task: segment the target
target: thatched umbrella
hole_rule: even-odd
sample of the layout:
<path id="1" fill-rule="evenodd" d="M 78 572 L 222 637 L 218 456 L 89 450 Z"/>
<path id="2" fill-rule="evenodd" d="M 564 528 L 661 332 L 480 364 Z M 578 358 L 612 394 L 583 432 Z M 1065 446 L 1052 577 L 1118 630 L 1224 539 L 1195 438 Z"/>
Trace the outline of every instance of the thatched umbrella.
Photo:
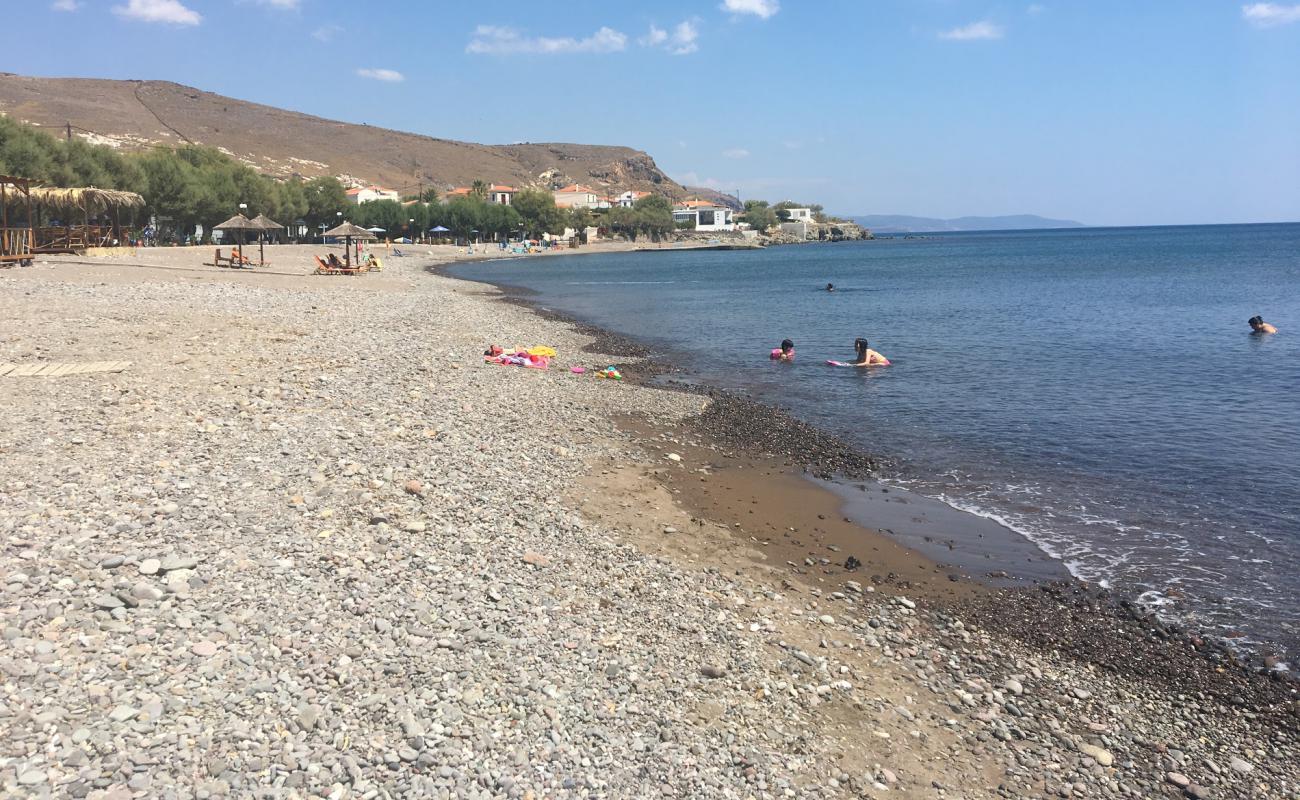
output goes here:
<path id="1" fill-rule="evenodd" d="M 375 240 L 376 236 L 367 230 L 346 221 L 333 229 L 324 233 L 323 236 L 330 237 L 344 237 L 346 241 L 345 248 L 345 263 L 350 267 L 350 260 L 352 239 L 365 240 Z"/>
<path id="2" fill-rule="evenodd" d="M 262 232 L 259 236 L 259 260 L 262 266 L 265 266 L 264 253 L 264 244 L 265 232 L 270 231 L 283 229 L 284 226 L 272 220 L 262 213 L 250 221 L 259 227 Z"/>
<path id="3" fill-rule="evenodd" d="M 248 219 L 241 214 L 237 214 L 228 220 L 213 227 L 214 230 L 229 231 L 237 234 L 238 244 L 239 264 L 243 264 L 242 250 L 243 236 L 245 232 L 262 230 L 261 226 Z"/>

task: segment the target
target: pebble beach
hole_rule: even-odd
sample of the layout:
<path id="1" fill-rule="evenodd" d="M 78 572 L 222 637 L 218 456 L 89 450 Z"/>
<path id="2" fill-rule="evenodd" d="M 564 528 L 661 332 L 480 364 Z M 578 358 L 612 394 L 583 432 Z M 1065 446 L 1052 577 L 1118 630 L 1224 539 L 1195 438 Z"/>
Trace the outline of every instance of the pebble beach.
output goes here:
<path id="1" fill-rule="evenodd" d="M 1193 637 L 1117 616 L 1080 589 L 997 591 L 973 586 L 956 601 L 915 581 L 891 581 L 865 548 L 861 568 L 844 569 L 843 549 L 775 557 L 731 518 L 711 517 L 685 502 L 684 483 L 705 484 L 744 448 L 741 417 L 767 419 L 707 395 L 637 382 L 640 360 L 593 331 L 506 301 L 497 289 L 439 275 L 455 249 L 413 247 L 375 274 L 310 276 L 312 247 L 270 247 L 271 269 L 235 271 L 202 265 L 211 249 L 163 248 L 111 259 L 50 258 L 0 272 L 0 364 L 131 362 L 122 372 L 0 378 L 0 794 L 7 797 L 146 798 L 1300 798 L 1300 697 L 1292 681 L 1205 651 Z M 483 364 L 488 345 L 553 347 L 559 353 L 547 371 Z M 757 448 L 746 457 L 796 466 L 811 460 Z M 827 447 L 829 469 L 869 463 Z M 589 370 L 617 363 L 627 381 L 597 380 Z"/>

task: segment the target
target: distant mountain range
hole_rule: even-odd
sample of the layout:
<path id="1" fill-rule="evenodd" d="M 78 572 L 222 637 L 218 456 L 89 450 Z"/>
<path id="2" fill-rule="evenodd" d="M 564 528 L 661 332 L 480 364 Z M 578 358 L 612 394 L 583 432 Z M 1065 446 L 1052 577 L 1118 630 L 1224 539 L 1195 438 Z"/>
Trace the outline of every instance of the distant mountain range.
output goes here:
<path id="1" fill-rule="evenodd" d="M 1069 220 L 1051 219 L 1035 215 L 979 216 L 969 216 L 950 219 L 944 219 L 902 215 L 865 215 L 848 217 L 853 221 L 869 229 L 874 233 L 907 233 L 1043 229 L 1084 227 L 1083 223 Z"/>

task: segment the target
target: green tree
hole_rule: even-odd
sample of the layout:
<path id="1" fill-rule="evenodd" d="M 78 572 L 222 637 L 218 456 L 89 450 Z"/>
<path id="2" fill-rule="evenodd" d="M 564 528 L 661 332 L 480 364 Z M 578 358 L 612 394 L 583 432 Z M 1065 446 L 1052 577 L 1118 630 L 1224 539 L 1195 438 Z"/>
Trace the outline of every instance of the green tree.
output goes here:
<path id="1" fill-rule="evenodd" d="M 480 236 L 485 233 L 487 213 L 490 207 L 486 202 L 471 195 L 464 197 L 457 197 L 446 205 L 446 220 L 443 224 L 451 230 L 458 238 L 467 239 L 473 238 L 476 230 Z"/>
<path id="2" fill-rule="evenodd" d="M 545 233 L 557 234 L 562 232 L 567 221 L 564 211 L 555 206 L 554 197 L 550 192 L 536 189 L 525 189 L 516 193 L 511 203 L 511 208 L 517 212 L 524 223 L 527 236 L 538 237 Z"/>
<path id="3" fill-rule="evenodd" d="M 660 195 L 649 195 L 640 199 L 634 204 L 635 220 L 638 230 L 656 240 L 672 232 L 675 228 L 672 212 L 672 204 L 667 198 Z"/>
<path id="4" fill-rule="evenodd" d="M 587 228 L 595 225 L 595 216 L 590 209 L 583 207 L 574 207 L 568 210 L 568 214 L 567 227 L 571 228 L 580 234 Z"/>
<path id="5" fill-rule="evenodd" d="M 750 224 L 753 229 L 762 232 L 775 225 L 779 221 L 776 213 L 769 205 L 767 201 L 755 200 L 745 201 L 744 221 Z"/>
<path id="6" fill-rule="evenodd" d="M 338 179 L 327 176 L 312 179 L 306 183 L 304 190 L 307 211 L 303 216 L 310 229 L 318 231 L 320 225 L 324 224 L 329 228 L 334 227 L 337 219 L 337 212 L 344 211 L 349 207 L 346 191 Z"/>
<path id="7" fill-rule="evenodd" d="M 487 200 L 489 192 L 489 185 L 484 180 L 479 179 L 473 181 L 470 188 L 470 195 L 481 200 Z"/>

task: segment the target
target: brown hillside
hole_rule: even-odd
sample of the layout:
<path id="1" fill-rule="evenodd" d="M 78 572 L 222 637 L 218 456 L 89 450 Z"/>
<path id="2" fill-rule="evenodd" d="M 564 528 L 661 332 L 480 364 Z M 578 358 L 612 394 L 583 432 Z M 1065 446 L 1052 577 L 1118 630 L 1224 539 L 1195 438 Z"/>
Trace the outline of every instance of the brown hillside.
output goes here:
<path id="1" fill-rule="evenodd" d="M 652 190 L 677 198 L 686 192 L 662 172 L 647 153 L 624 147 L 570 144 L 480 145 L 340 122 L 234 99 L 169 82 L 27 77 L 0 72 L 0 112 L 21 121 L 63 132 L 70 122 L 74 134 L 95 142 L 126 148 L 192 143 L 215 147 L 263 173 L 280 177 L 336 175 L 351 183 L 375 183 L 413 193 L 419 184 L 444 189 L 479 179 L 521 186 L 557 186 L 577 181 L 607 188 Z"/>

